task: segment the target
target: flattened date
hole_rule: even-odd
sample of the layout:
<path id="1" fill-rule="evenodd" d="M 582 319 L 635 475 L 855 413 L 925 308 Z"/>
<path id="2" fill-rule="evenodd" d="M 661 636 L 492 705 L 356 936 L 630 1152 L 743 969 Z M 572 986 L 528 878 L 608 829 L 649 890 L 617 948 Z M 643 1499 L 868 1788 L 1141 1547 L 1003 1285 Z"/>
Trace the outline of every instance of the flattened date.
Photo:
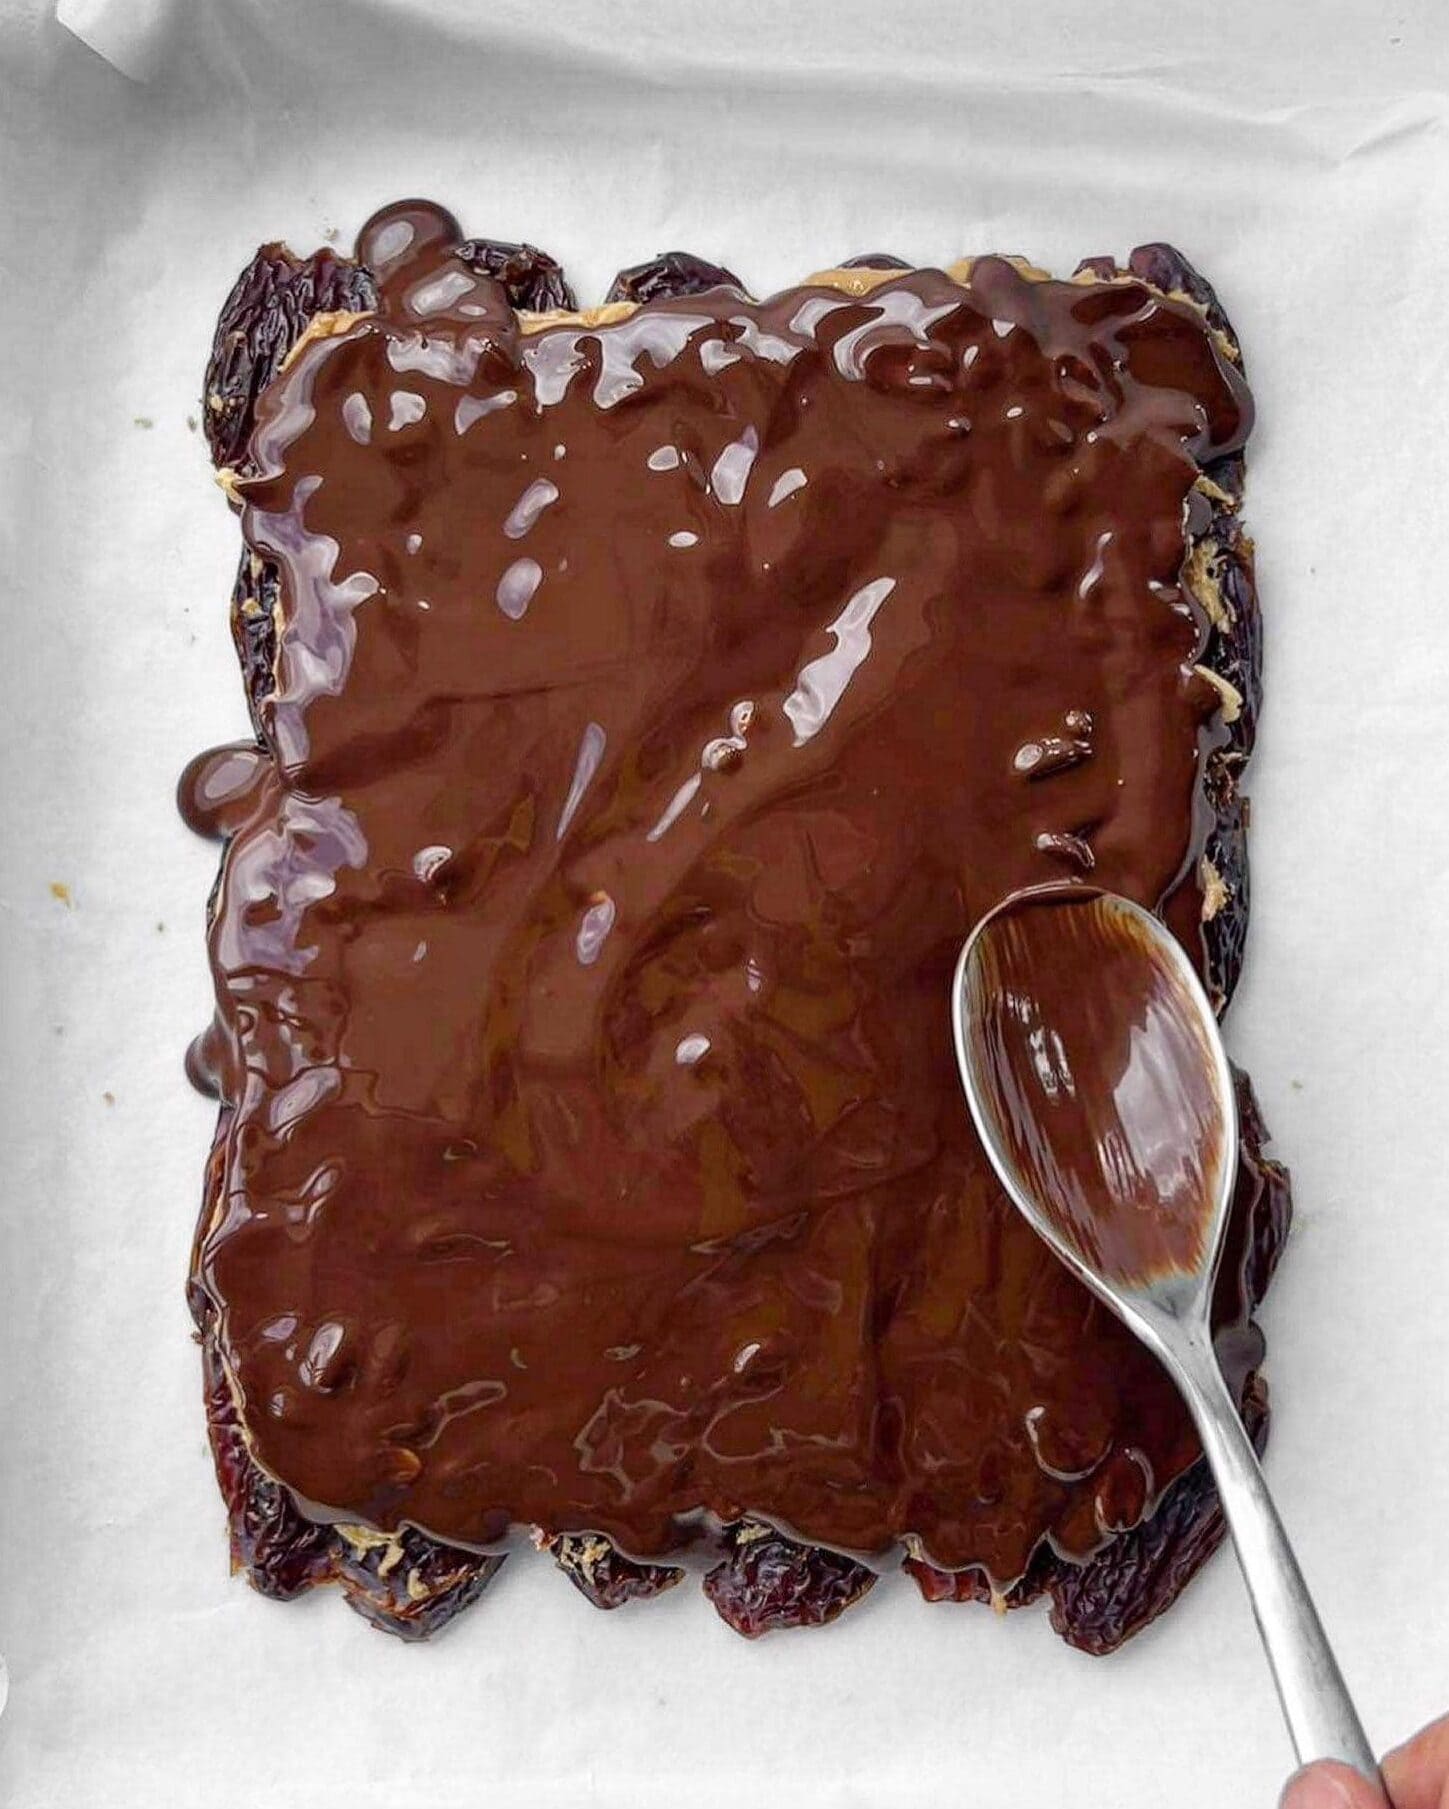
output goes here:
<path id="1" fill-rule="evenodd" d="M 259 1593 L 278 1600 L 289 1600 L 332 1578 L 334 1567 L 334 1535 L 332 1529 L 304 1518 L 289 1491 L 259 1470 L 250 1457 L 234 1400 L 219 1359 L 209 1339 L 202 1344 L 207 1421 L 217 1479 L 227 1509 L 233 1570 L 241 1570 Z"/>
<path id="2" fill-rule="evenodd" d="M 326 249 L 301 260 L 280 244 L 263 246 L 238 277 L 220 313 L 204 381 L 203 422 L 215 465 L 245 470 L 257 401 L 313 318 L 321 313 L 371 311 L 377 304 L 376 284 L 369 269 Z M 502 285 L 513 308 L 539 311 L 576 306 L 559 261 L 536 247 L 475 238 L 458 245 L 458 256 Z"/>
<path id="3" fill-rule="evenodd" d="M 350 1606 L 381 1630 L 411 1641 L 436 1633 L 479 1596 L 504 1563 L 503 1557 L 484 1557 L 442 1544 L 408 1527 L 391 1536 L 349 1536 L 337 1528 L 312 1521 L 300 1512 L 290 1492 L 263 1472 L 248 1451 L 233 1395 L 211 1339 L 202 1337 L 206 1411 L 216 1473 L 228 1516 L 232 1563 L 261 1595 L 287 1601 L 321 1585 L 339 1583 Z"/>
<path id="4" fill-rule="evenodd" d="M 411 1528 L 403 1528 L 390 1539 L 360 1544 L 339 1532 L 337 1577 L 348 1605 L 379 1629 L 411 1642 L 431 1637 L 479 1597 L 506 1561 L 503 1556 L 480 1556 L 431 1539 Z"/>
<path id="5" fill-rule="evenodd" d="M 278 243 L 262 247 L 239 276 L 221 311 L 205 376 L 202 419 L 213 460 L 218 467 L 245 468 L 257 401 L 313 318 L 321 312 L 367 312 L 376 305 L 376 287 L 368 270 L 325 249 L 301 260 Z"/>
<path id="6" fill-rule="evenodd" d="M 559 262 L 549 254 L 529 244 L 514 244 L 487 239 L 464 240 L 457 248 L 457 255 L 480 273 L 491 277 L 503 286 L 512 307 L 519 310 L 542 312 L 557 309 L 575 309 L 576 301 Z"/>
<path id="7" fill-rule="evenodd" d="M 707 1573 L 702 1587 L 722 1619 L 738 1633 L 749 1640 L 778 1629 L 827 1624 L 861 1599 L 876 1584 L 876 1573 L 865 1566 L 826 1549 L 800 1544 L 757 1522 L 744 1522 L 729 1531 L 730 1550 L 724 1560 Z"/>
<path id="8" fill-rule="evenodd" d="M 680 1567 L 638 1563 L 626 1557 L 605 1537 L 589 1534 L 564 1534 L 541 1541 L 553 1556 L 557 1566 L 595 1607 L 612 1611 L 629 1601 L 651 1598 L 677 1585 L 686 1574 Z"/>
<path id="9" fill-rule="evenodd" d="M 721 285 L 742 289 L 741 281 L 730 271 L 687 252 L 671 251 L 618 272 L 606 296 L 606 303 L 630 301 L 642 304 L 660 299 L 693 295 Z"/>
<path id="10" fill-rule="evenodd" d="M 1218 1496 L 1205 1461 L 1200 1460 L 1170 1487 L 1149 1520 L 1113 1540 L 1092 1562 L 1079 1566 L 1059 1564 L 1049 1585 L 1052 1627 L 1068 1644 L 1097 1657 L 1111 1652 L 1165 1611 L 1222 1542 L 1226 1528 Z M 1243 1419 L 1260 1453 L 1266 1438 L 1268 1411 L 1266 1384 L 1254 1375 L 1243 1403 Z"/>

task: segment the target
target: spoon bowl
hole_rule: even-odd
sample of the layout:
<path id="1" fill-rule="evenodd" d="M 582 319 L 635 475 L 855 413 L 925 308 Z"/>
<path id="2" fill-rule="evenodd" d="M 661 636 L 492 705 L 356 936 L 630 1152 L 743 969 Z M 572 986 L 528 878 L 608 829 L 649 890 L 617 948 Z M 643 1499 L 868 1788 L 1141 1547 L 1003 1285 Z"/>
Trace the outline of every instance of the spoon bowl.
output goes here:
<path id="1" fill-rule="evenodd" d="M 980 1138 L 1012 1203 L 1067 1266 L 1163 1358 L 1163 1328 L 1205 1318 L 1236 1181 L 1238 1130 L 1232 1073 L 1206 995 L 1183 949 L 1152 914 L 1125 897 L 1070 882 L 1016 892 L 977 924 L 960 955 L 953 990 L 952 1026 L 962 1084 Z"/>
<path id="2" fill-rule="evenodd" d="M 1137 903 L 1077 881 L 1013 893 L 977 923 L 958 960 L 951 995 L 952 1027 L 963 1089 L 984 1150 L 1011 1201 L 1065 1264 L 1158 1355 L 1184 1397 L 1210 1462 L 1299 1761 L 1334 1758 L 1378 1782 L 1373 1756 L 1214 1353 L 1210 1318 L 1214 1276 L 1238 1171 L 1238 1130 L 1231 1072 L 1211 1006 L 1188 956 L 1160 920 Z"/>

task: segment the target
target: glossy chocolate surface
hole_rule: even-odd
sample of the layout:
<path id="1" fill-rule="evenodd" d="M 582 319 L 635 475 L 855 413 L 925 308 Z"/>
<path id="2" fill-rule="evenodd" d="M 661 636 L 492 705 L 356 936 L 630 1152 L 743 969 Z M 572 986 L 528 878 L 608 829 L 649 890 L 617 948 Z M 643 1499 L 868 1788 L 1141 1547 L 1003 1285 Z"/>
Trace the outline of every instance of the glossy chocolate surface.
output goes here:
<path id="1" fill-rule="evenodd" d="M 1098 1276 L 1133 1288 L 1175 1275 L 1196 1275 L 1210 1259 L 1231 1133 L 1230 1099 L 1219 1087 L 1218 1061 L 1197 1000 L 1171 957 L 1122 901 L 1084 887 L 1022 896 L 994 914 L 977 935 L 967 973 L 968 1045 L 990 1141 L 1007 1160 L 1007 1174 L 1070 1251 Z"/>
<path id="2" fill-rule="evenodd" d="M 600 1532 L 640 1558 L 675 1550 L 701 1518 L 755 1513 L 814 1542 L 870 1553 L 912 1535 L 933 1561 L 1019 1576 L 1042 1533 L 1076 1556 L 1138 1519 L 1197 1449 L 1171 1383 L 1041 1245 L 995 1184 L 958 1092 L 946 1003 L 952 963 L 972 923 L 1011 889 L 1076 871 L 1163 911 L 1199 960 L 1205 758 L 1225 741 L 1218 691 L 1195 671 L 1208 625 L 1180 582 L 1188 498 L 1202 462 L 1238 448 L 1251 420 L 1246 387 L 1196 310 L 1138 281 L 1042 282 L 995 258 L 966 274 L 895 272 L 863 298 L 812 285 L 757 303 L 723 287 L 589 323 L 519 321 L 497 281 L 454 254 L 456 223 L 416 202 L 370 222 L 358 252 L 378 280 L 379 310 L 308 338 L 263 397 L 240 492 L 247 543 L 282 572 L 274 684 L 259 706 L 266 747 L 203 756 L 182 782 L 188 820 L 228 840 L 209 938 L 219 1011 L 192 1064 L 225 1105 L 194 1282 L 257 1459 L 316 1513 L 488 1547 L 519 1523 Z M 1240 1283 L 1226 1282 L 1218 1306 L 1239 1379 L 1260 1352 Z"/>

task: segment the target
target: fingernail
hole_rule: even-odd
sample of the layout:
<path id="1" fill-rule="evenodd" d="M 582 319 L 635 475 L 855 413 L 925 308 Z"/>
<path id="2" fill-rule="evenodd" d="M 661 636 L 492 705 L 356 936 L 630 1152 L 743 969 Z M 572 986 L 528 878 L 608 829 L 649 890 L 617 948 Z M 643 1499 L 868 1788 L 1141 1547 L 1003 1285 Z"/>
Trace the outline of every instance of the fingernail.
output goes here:
<path id="1" fill-rule="evenodd" d="M 1321 1765 L 1315 1765 L 1302 1770 L 1290 1779 L 1281 1796 L 1279 1809 L 1355 1809 L 1356 1798 L 1351 1787 L 1340 1774 Z"/>

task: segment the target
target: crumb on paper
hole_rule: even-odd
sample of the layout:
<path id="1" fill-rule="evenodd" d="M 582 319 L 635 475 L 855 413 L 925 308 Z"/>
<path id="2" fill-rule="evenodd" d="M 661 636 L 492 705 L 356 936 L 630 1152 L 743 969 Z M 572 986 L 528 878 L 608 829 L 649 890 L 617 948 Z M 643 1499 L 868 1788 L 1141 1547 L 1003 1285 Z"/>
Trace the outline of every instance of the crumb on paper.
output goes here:
<path id="1" fill-rule="evenodd" d="M 1290 1088 L 1295 1091 L 1302 1091 L 1304 1087 L 1304 1083 L 1300 1080 L 1296 1079 L 1290 1079 Z"/>
<path id="2" fill-rule="evenodd" d="M 102 1094 L 103 1102 L 109 1107 L 115 1106 L 116 1101 L 116 1096 L 111 1090 L 105 1090 Z"/>
<path id="3" fill-rule="evenodd" d="M 52 897 L 69 909 L 74 909 L 74 899 L 70 886 L 64 882 L 52 880 L 49 886 L 49 890 Z"/>
<path id="4" fill-rule="evenodd" d="M 189 414 L 186 417 L 186 424 L 188 431 L 194 434 L 198 431 L 199 425 L 198 419 L 195 415 Z"/>
<path id="5" fill-rule="evenodd" d="M 158 920 L 155 927 L 157 933 L 164 933 L 166 927 L 164 921 L 160 921 Z"/>
<path id="6" fill-rule="evenodd" d="M 338 227 L 332 226 L 324 229 L 322 236 L 325 242 L 329 244 L 334 244 L 338 241 L 339 235 Z"/>
<path id="7" fill-rule="evenodd" d="M 134 426 L 140 429 L 147 430 L 154 428 L 155 423 L 152 417 L 139 415 L 132 418 Z"/>

